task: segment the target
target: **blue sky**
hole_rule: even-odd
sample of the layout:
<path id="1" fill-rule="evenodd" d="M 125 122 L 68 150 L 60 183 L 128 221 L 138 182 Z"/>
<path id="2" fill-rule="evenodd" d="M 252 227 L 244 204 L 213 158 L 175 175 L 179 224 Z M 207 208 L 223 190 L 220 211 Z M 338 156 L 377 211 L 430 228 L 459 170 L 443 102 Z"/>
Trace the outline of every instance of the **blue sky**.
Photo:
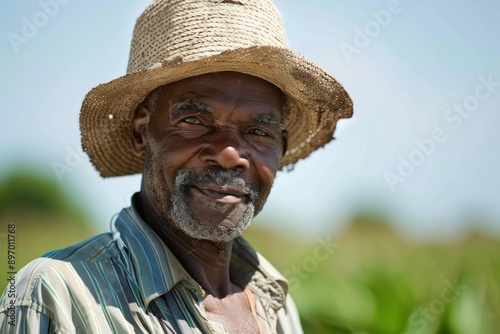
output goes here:
<path id="1" fill-rule="evenodd" d="M 321 66 L 343 84 L 353 99 L 355 107 L 354 118 L 340 121 L 334 141 L 297 165 L 294 171 L 279 175 L 265 209 L 257 219 L 257 223 L 272 222 L 270 227 L 314 235 L 339 227 L 358 209 L 369 208 L 391 217 L 405 233 L 419 237 L 451 237 L 472 227 L 500 233 L 500 158 L 498 125 L 500 121 L 500 23 L 497 17 L 500 4 L 494 0 L 438 2 L 428 0 L 374 1 L 300 1 L 280 0 L 275 2 L 282 14 L 291 48 Z M 59 164 L 70 167 L 59 179 L 79 197 L 100 230 L 105 230 L 111 216 L 128 204 L 129 196 L 139 188 L 140 177 L 136 176 L 102 180 L 97 174 L 80 148 L 78 114 L 83 97 L 92 87 L 125 74 L 133 23 L 149 1 L 124 1 L 88 2 L 73 0 L 26 0 L 1 4 L 0 40 L 1 74 L 0 82 L 2 121 L 0 156 L 0 175 L 22 162 L 42 170 L 58 181 L 52 166 Z M 35 31 L 25 27 L 34 23 Z"/>

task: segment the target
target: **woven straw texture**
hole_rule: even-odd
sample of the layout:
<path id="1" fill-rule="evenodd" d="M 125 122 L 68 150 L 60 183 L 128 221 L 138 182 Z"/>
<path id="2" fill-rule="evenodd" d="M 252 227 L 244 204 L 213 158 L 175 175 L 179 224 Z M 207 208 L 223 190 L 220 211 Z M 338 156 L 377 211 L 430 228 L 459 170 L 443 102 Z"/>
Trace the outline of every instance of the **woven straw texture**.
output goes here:
<path id="1" fill-rule="evenodd" d="M 80 122 L 83 148 L 100 174 L 104 177 L 142 173 L 144 161 L 132 152 L 131 124 L 137 107 L 152 90 L 160 86 L 186 78 L 213 72 L 232 71 L 248 74 L 270 82 L 282 90 L 287 98 L 289 114 L 283 126 L 289 131 L 288 150 L 282 159 L 280 168 L 295 163 L 331 140 L 338 119 L 351 117 L 353 108 L 351 99 L 341 85 L 332 77 L 315 65 L 288 49 L 280 15 L 270 0 L 154 0 L 137 20 L 133 38 L 127 75 L 96 87 L 86 95 L 81 109 Z"/>

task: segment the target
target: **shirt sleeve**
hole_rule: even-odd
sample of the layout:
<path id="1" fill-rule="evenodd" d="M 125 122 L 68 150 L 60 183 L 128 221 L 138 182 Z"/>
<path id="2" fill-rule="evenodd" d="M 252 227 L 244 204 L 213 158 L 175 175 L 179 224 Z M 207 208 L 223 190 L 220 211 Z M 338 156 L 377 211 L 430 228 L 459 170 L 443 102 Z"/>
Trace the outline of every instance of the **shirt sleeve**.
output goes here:
<path id="1" fill-rule="evenodd" d="M 0 313 L 0 333 L 10 334 L 40 333 L 38 334 L 54 333 L 51 329 L 51 321 L 48 316 L 44 314 L 25 306 L 17 306 L 17 307 L 5 310 Z"/>
<path id="2" fill-rule="evenodd" d="M 66 291 L 65 286 L 59 282 L 55 282 L 50 278 L 44 285 L 45 277 L 45 273 L 51 272 L 45 268 L 38 270 L 45 261 L 44 259 L 36 259 L 28 264 L 17 273 L 0 298 L 0 333 L 16 334 L 27 333 L 43 334 L 50 333 L 70 333 L 72 328 L 64 325 L 59 322 L 61 313 L 60 309 L 61 301 L 59 291 Z"/>

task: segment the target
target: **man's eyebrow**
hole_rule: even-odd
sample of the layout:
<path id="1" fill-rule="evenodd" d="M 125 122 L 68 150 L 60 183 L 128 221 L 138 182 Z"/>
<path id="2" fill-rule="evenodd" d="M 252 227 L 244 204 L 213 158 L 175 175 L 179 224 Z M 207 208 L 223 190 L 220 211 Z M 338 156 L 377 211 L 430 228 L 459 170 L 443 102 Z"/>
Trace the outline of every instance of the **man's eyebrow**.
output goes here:
<path id="1" fill-rule="evenodd" d="M 278 120 L 276 115 L 268 113 L 264 114 L 256 114 L 252 115 L 252 119 L 256 122 L 258 123 L 267 125 L 273 128 L 274 130 L 279 131 L 283 130 L 283 124 Z"/>
<path id="2" fill-rule="evenodd" d="M 209 106 L 201 102 L 194 100 L 190 99 L 186 99 L 186 100 L 174 103 L 171 107 L 170 112 L 170 118 L 175 119 L 180 117 L 188 111 L 194 111 L 199 114 L 213 114 L 213 109 Z"/>

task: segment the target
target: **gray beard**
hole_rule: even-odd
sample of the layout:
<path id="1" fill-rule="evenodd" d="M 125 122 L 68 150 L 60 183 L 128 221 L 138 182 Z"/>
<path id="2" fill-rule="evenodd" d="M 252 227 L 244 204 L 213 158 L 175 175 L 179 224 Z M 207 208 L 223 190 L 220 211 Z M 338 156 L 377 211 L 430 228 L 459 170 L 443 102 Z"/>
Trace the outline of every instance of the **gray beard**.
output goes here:
<path id="1" fill-rule="evenodd" d="M 258 192 L 254 186 L 246 185 L 243 179 L 239 178 L 239 173 L 235 171 L 218 169 L 218 170 L 197 174 L 190 170 L 180 170 L 177 174 L 170 198 L 170 209 L 163 207 L 161 211 L 166 210 L 173 226 L 173 227 L 194 239 L 199 240 L 206 240 L 218 243 L 226 243 L 238 237 L 250 224 L 254 216 L 255 208 L 254 202 L 258 197 Z M 234 187 L 238 187 L 248 193 L 248 202 L 235 205 L 220 204 L 207 201 L 193 203 L 201 208 L 207 208 L 227 214 L 226 218 L 234 222 L 234 226 L 229 227 L 222 222 L 216 222 L 202 221 L 194 219 L 187 204 L 187 189 L 189 185 L 200 181 L 218 185 L 219 186 L 229 185 Z"/>

